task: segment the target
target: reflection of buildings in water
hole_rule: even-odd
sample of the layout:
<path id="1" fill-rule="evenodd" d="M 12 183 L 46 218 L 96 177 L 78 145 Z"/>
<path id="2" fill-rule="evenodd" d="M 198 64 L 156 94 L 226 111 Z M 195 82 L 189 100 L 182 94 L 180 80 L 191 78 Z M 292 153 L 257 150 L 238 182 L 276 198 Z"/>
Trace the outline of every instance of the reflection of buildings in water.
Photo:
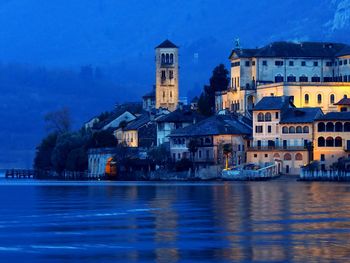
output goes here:
<path id="1" fill-rule="evenodd" d="M 179 253 L 177 247 L 178 232 L 179 228 L 178 224 L 179 216 L 173 206 L 177 199 L 178 194 L 178 187 L 170 185 L 168 186 L 157 186 L 156 191 L 155 198 L 149 201 L 150 207 L 156 209 L 151 212 L 154 217 L 154 239 L 156 247 L 155 252 L 156 262 L 177 262 L 179 259 Z"/>

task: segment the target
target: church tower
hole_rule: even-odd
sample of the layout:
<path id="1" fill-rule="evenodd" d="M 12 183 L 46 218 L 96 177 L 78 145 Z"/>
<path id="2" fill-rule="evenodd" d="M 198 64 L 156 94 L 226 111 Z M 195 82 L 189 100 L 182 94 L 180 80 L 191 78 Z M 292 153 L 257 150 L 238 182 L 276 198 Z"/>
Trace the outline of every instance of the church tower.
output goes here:
<path id="1" fill-rule="evenodd" d="M 174 111 L 177 107 L 179 99 L 179 89 L 178 82 L 179 74 L 178 47 L 167 39 L 156 48 L 156 108 L 166 108 L 171 111 Z"/>

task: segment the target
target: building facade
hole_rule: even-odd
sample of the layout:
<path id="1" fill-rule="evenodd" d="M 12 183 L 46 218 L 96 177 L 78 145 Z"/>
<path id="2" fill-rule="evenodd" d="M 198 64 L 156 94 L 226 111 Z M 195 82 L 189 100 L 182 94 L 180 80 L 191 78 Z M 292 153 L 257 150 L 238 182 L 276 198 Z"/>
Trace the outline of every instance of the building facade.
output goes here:
<path id="1" fill-rule="evenodd" d="M 167 40 L 156 47 L 156 99 L 155 103 L 157 109 L 161 108 L 165 108 L 173 112 L 177 107 L 179 100 L 179 64 L 178 47 L 174 44 L 168 40 Z"/>

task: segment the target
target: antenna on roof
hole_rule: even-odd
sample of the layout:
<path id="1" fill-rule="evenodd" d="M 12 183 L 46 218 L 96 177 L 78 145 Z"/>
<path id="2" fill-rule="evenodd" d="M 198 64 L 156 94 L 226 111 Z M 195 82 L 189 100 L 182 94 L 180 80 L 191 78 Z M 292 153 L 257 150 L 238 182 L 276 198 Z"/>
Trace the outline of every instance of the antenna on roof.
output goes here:
<path id="1" fill-rule="evenodd" d="M 240 43 L 240 39 L 238 38 L 236 38 L 234 42 L 235 42 L 235 49 L 240 50 L 241 48 Z"/>

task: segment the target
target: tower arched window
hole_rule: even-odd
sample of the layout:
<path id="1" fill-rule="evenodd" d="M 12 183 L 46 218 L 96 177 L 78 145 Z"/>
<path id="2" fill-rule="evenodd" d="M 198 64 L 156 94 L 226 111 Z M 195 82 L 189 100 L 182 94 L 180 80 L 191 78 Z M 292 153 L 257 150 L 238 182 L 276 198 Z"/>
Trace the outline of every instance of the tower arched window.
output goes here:
<path id="1" fill-rule="evenodd" d="M 169 64 L 169 54 L 166 54 L 166 64 Z"/>
<path id="2" fill-rule="evenodd" d="M 320 94 L 317 95 L 317 100 L 318 104 L 321 104 L 322 102 L 322 95 Z"/>
<path id="3" fill-rule="evenodd" d="M 173 64 L 174 62 L 174 55 L 172 54 L 170 54 L 170 64 Z"/>
<path id="4" fill-rule="evenodd" d="M 305 104 L 308 104 L 309 102 L 309 94 L 305 94 L 304 97 Z"/>
<path id="5" fill-rule="evenodd" d="M 325 145 L 325 141 L 324 137 L 319 137 L 318 140 L 318 147 L 324 147 Z"/>
<path id="6" fill-rule="evenodd" d="M 335 96 L 336 95 L 332 94 L 330 96 L 330 103 L 333 104 L 334 104 L 335 100 Z"/>

